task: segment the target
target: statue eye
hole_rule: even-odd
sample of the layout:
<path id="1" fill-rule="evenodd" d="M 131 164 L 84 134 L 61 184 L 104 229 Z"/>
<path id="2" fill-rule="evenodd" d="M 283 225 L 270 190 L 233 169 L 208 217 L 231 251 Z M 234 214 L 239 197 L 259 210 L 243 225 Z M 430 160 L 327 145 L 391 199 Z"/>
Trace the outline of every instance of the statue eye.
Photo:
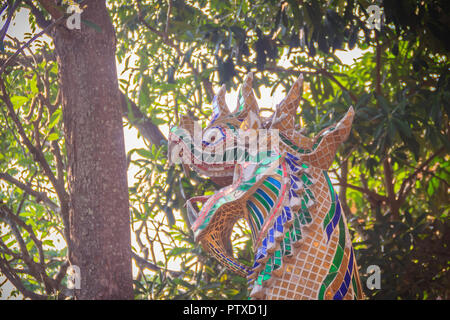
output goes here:
<path id="1" fill-rule="evenodd" d="M 208 146 L 216 145 L 217 144 L 223 140 L 224 140 L 226 135 L 225 134 L 222 128 L 218 127 L 213 127 L 211 128 L 210 128 L 204 133 L 202 143 L 203 141 L 203 145 Z"/>

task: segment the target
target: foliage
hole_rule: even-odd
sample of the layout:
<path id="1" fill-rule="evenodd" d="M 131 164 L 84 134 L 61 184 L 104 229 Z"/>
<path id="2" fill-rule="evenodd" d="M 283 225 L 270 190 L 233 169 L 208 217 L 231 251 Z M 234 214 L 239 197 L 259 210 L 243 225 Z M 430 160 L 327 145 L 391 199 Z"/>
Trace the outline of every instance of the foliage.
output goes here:
<path id="1" fill-rule="evenodd" d="M 127 1 L 120 0 L 108 2 L 117 37 L 117 58 L 124 70 L 119 79 L 121 91 L 130 99 L 126 112 L 127 126 L 135 126 L 147 140 L 148 148 L 131 150 L 128 154 L 129 167 L 137 168 L 134 184 L 130 186 L 130 203 L 137 273 L 135 283 L 136 298 L 155 299 L 242 299 L 247 297 L 246 280 L 230 273 L 204 254 L 200 246 L 194 242 L 183 205 L 187 198 L 212 192 L 217 187 L 193 173 L 188 176 L 178 167 L 169 167 L 166 156 L 166 144 L 144 130 L 146 125 L 164 130 L 177 123 L 182 113 L 203 120 L 209 118 L 212 97 L 219 84 L 225 83 L 228 89 L 237 89 L 247 71 L 255 72 L 254 89 L 259 97 L 263 88 L 270 88 L 272 93 L 288 89 L 300 71 L 304 73 L 306 86 L 299 119 L 309 134 L 316 133 L 342 116 L 349 105 L 355 106 L 356 116 L 351 136 L 340 150 L 332 170 L 354 238 L 357 258 L 363 275 L 369 265 L 377 264 L 382 272 L 382 289 L 364 292 L 370 299 L 450 299 L 449 210 L 449 123 L 450 87 L 448 53 L 449 9 L 446 1 L 385 1 L 380 4 L 385 13 L 385 23 L 379 32 L 366 26 L 368 1 L 255 1 L 171 0 Z M 65 179 L 66 157 L 61 127 L 61 111 L 58 98 L 57 67 L 50 44 L 37 42 L 32 54 L 28 52 L 6 68 L 1 76 L 6 85 L 8 95 L 3 92 L 0 121 L 0 204 L 31 228 L 32 232 L 0 215 L 0 264 L 8 266 L 27 291 L 19 290 L 25 296 L 36 298 L 64 293 L 64 285 L 49 285 L 57 276 L 65 270 L 65 242 L 57 246 L 51 239 L 64 239 L 63 223 L 56 208 L 62 203 L 54 184 Z M 242 262 L 249 262 L 251 255 L 251 245 L 246 228 L 239 223 L 235 234 L 236 254 Z M 361 49 L 362 55 L 351 65 L 343 64 L 336 55 L 337 50 Z M 5 36 L 3 59 L 11 56 L 19 45 Z M 7 105 L 8 97 L 24 131 L 22 136 Z M 41 152 L 35 152 L 25 144 L 23 135 Z M 32 26 L 37 27 L 37 17 L 30 15 Z M 35 264 L 44 266 L 44 271 L 30 268 Z M 49 164 L 50 172 L 43 167 L 44 160 Z"/>

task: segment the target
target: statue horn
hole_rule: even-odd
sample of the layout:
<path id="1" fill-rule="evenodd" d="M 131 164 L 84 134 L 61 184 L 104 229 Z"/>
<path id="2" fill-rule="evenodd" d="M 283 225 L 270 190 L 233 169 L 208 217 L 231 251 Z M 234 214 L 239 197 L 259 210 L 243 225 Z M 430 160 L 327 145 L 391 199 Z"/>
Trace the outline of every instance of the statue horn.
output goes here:
<path id="1" fill-rule="evenodd" d="M 190 116 L 186 115 L 182 115 L 180 118 L 180 127 L 188 131 L 191 135 L 192 137 L 194 134 L 194 121 Z"/>
<path id="2" fill-rule="evenodd" d="M 230 114 L 230 111 L 226 103 L 225 95 L 226 93 L 226 85 L 222 85 L 217 95 L 217 101 L 219 109 L 223 115 L 227 115 Z"/>
<path id="3" fill-rule="evenodd" d="M 302 94 L 303 82 L 303 76 L 302 73 L 294 83 L 289 91 L 287 95 L 283 100 L 277 107 L 273 118 L 271 127 L 277 129 L 281 130 L 285 130 L 294 129 L 295 123 L 295 118 L 297 111 L 298 106 L 299 106 Z"/>
<path id="4" fill-rule="evenodd" d="M 252 87 L 253 77 L 253 73 L 249 72 L 245 78 L 240 90 L 238 98 L 236 114 L 239 120 L 245 119 L 250 111 L 252 111 L 259 116 L 259 110 L 256 98 L 253 91 Z"/>
<path id="5" fill-rule="evenodd" d="M 214 96 L 212 104 L 213 110 L 213 117 L 210 124 L 212 124 L 218 119 L 225 116 L 229 115 L 230 113 L 228 106 L 227 106 L 225 97 L 226 91 L 226 86 L 224 85 L 223 84 L 218 93 Z"/>
<path id="6" fill-rule="evenodd" d="M 321 131 L 316 137 L 314 142 L 319 144 L 318 145 L 315 150 L 310 153 L 301 155 L 300 160 L 308 165 L 310 165 L 323 170 L 328 170 L 334 159 L 337 150 L 340 144 L 347 139 L 350 133 L 355 112 L 351 105 L 345 116 L 335 125 L 330 126 Z"/>

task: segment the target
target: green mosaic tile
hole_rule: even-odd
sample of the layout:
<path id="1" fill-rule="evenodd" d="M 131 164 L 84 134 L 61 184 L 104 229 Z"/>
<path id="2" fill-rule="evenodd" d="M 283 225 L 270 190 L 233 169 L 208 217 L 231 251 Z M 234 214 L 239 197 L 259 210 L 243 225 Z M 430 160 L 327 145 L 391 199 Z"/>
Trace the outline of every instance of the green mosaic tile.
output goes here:
<path id="1" fill-rule="evenodd" d="M 258 194 L 254 192 L 253 197 L 256 199 L 266 208 L 267 212 L 270 212 L 271 208 L 269 204 L 265 199 Z"/>
<path id="2" fill-rule="evenodd" d="M 308 211 L 308 208 L 306 204 L 307 202 L 306 203 L 304 196 L 301 201 L 301 207 L 302 211 Z"/>
<path id="3" fill-rule="evenodd" d="M 250 206 L 247 203 L 247 209 L 250 214 L 252 218 L 252 220 L 256 225 L 257 229 L 259 230 L 261 229 L 261 225 L 260 221 L 258 217 Z"/>
<path id="4" fill-rule="evenodd" d="M 264 185 L 268 188 L 273 192 L 274 192 L 274 194 L 278 196 L 279 195 L 279 191 L 276 187 L 266 180 L 263 182 L 263 186 Z"/>
<path id="5" fill-rule="evenodd" d="M 329 271 L 332 272 L 337 272 L 338 271 L 338 267 L 333 264 L 332 265 Z"/>
<path id="6" fill-rule="evenodd" d="M 276 270 L 280 268 L 282 264 L 282 258 L 283 254 L 281 250 L 276 250 L 274 254 L 274 262 L 273 269 Z"/>
<path id="7" fill-rule="evenodd" d="M 323 282 L 323 285 L 325 285 L 325 287 L 328 287 L 337 275 L 337 272 L 332 272 L 328 273 L 328 274 Z"/>
<path id="8" fill-rule="evenodd" d="M 312 179 L 305 173 L 304 172 L 301 176 L 301 179 L 303 183 L 307 186 L 313 185 L 312 184 Z"/>
<path id="9" fill-rule="evenodd" d="M 236 127 L 233 127 L 235 126 L 229 123 L 227 123 L 228 127 L 234 132 L 236 133 L 237 131 Z"/>
<path id="10" fill-rule="evenodd" d="M 296 242 L 302 239 L 302 235 L 300 223 L 298 219 L 294 219 L 294 223 L 291 227 L 290 229 L 291 235 L 291 239 L 293 239 L 293 242 Z"/>
<path id="11" fill-rule="evenodd" d="M 259 274 L 256 280 L 256 282 L 258 285 L 262 285 L 263 280 L 264 276 L 263 274 Z"/>
<path id="12" fill-rule="evenodd" d="M 268 167 L 264 167 L 265 166 L 261 167 L 258 167 L 255 172 L 255 175 L 258 175 L 264 173 L 266 170 L 267 172 Z"/>
<path id="13" fill-rule="evenodd" d="M 292 247 L 291 240 L 292 240 L 290 236 L 290 232 L 289 231 L 285 233 L 285 236 L 281 245 L 283 246 L 283 252 L 284 256 L 288 256 L 292 254 Z"/>
<path id="14" fill-rule="evenodd" d="M 261 165 L 268 165 L 277 160 L 281 157 L 280 155 L 272 156 L 273 157 L 268 157 L 267 152 L 265 152 L 264 157 L 266 159 L 262 160 Z"/>
<path id="15" fill-rule="evenodd" d="M 263 279 L 263 281 L 266 281 L 270 279 L 272 275 L 270 274 L 264 274 Z"/>
<path id="16" fill-rule="evenodd" d="M 354 299 L 358 298 L 357 297 L 357 295 L 358 291 L 356 281 L 355 274 L 353 271 L 352 281 L 352 285 L 354 293 Z"/>
<path id="17" fill-rule="evenodd" d="M 307 223 L 307 221 L 304 215 L 304 213 L 302 210 L 298 212 L 297 216 L 299 221 L 301 225 L 306 225 Z"/>
<path id="18" fill-rule="evenodd" d="M 238 188 L 238 190 L 246 191 L 250 189 L 254 184 L 255 183 L 252 183 L 248 182 L 250 183 L 241 184 Z"/>
<path id="19" fill-rule="evenodd" d="M 297 146 L 286 137 L 282 134 L 280 133 L 279 135 L 282 141 L 291 148 L 299 153 L 303 153 L 307 152 L 307 151 Z"/>
<path id="20" fill-rule="evenodd" d="M 297 214 L 298 217 L 300 222 L 302 225 L 306 225 L 312 222 L 312 218 L 310 214 L 308 209 L 305 210 L 301 209 Z"/>
<path id="21" fill-rule="evenodd" d="M 335 212 L 335 202 L 333 201 L 330 207 L 330 209 L 325 218 L 323 222 L 323 227 L 325 230 L 327 226 L 331 220 Z"/>
<path id="22" fill-rule="evenodd" d="M 315 200 L 315 198 L 313 193 L 310 189 L 306 188 L 308 189 L 305 189 L 306 193 L 311 200 Z"/>
<path id="23" fill-rule="evenodd" d="M 327 172 L 325 171 L 323 171 L 323 173 L 326 179 L 330 193 L 331 197 L 331 200 L 334 201 L 335 199 L 335 192 L 332 184 Z"/>
<path id="24" fill-rule="evenodd" d="M 323 300 L 324 298 L 324 296 L 326 289 L 325 285 L 322 284 L 319 292 L 318 298 L 319 300 Z"/>
<path id="25" fill-rule="evenodd" d="M 264 273 L 266 273 L 270 274 L 273 270 L 274 266 L 272 257 L 271 259 L 270 257 L 267 261 L 264 269 Z"/>
<path id="26" fill-rule="evenodd" d="M 342 261 L 342 260 L 344 253 L 344 249 L 339 245 L 338 245 L 336 250 L 335 257 L 333 261 L 334 264 L 334 260 Z"/>
<path id="27" fill-rule="evenodd" d="M 308 224 L 312 222 L 312 218 L 310 214 L 309 210 L 307 210 L 303 212 L 303 214 L 305 218 L 306 224 Z"/>

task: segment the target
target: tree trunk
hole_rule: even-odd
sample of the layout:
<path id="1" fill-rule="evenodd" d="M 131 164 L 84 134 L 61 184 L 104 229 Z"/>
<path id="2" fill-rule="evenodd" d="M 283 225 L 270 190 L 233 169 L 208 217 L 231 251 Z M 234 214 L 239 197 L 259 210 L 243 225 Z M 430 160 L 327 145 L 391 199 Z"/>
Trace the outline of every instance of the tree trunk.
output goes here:
<path id="1" fill-rule="evenodd" d="M 68 161 L 69 217 L 70 242 L 69 251 L 70 264 L 80 267 L 81 285 L 80 290 L 74 290 L 76 299 L 133 299 L 130 224 L 128 194 L 126 157 L 124 143 L 121 106 L 117 77 L 115 55 L 115 33 L 104 1 L 87 1 L 88 7 L 81 13 L 81 18 L 97 25 L 101 31 L 82 22 L 80 30 L 69 30 L 64 25 L 58 26 L 53 34 L 59 69 L 60 87 L 62 95 L 63 118 Z"/>

